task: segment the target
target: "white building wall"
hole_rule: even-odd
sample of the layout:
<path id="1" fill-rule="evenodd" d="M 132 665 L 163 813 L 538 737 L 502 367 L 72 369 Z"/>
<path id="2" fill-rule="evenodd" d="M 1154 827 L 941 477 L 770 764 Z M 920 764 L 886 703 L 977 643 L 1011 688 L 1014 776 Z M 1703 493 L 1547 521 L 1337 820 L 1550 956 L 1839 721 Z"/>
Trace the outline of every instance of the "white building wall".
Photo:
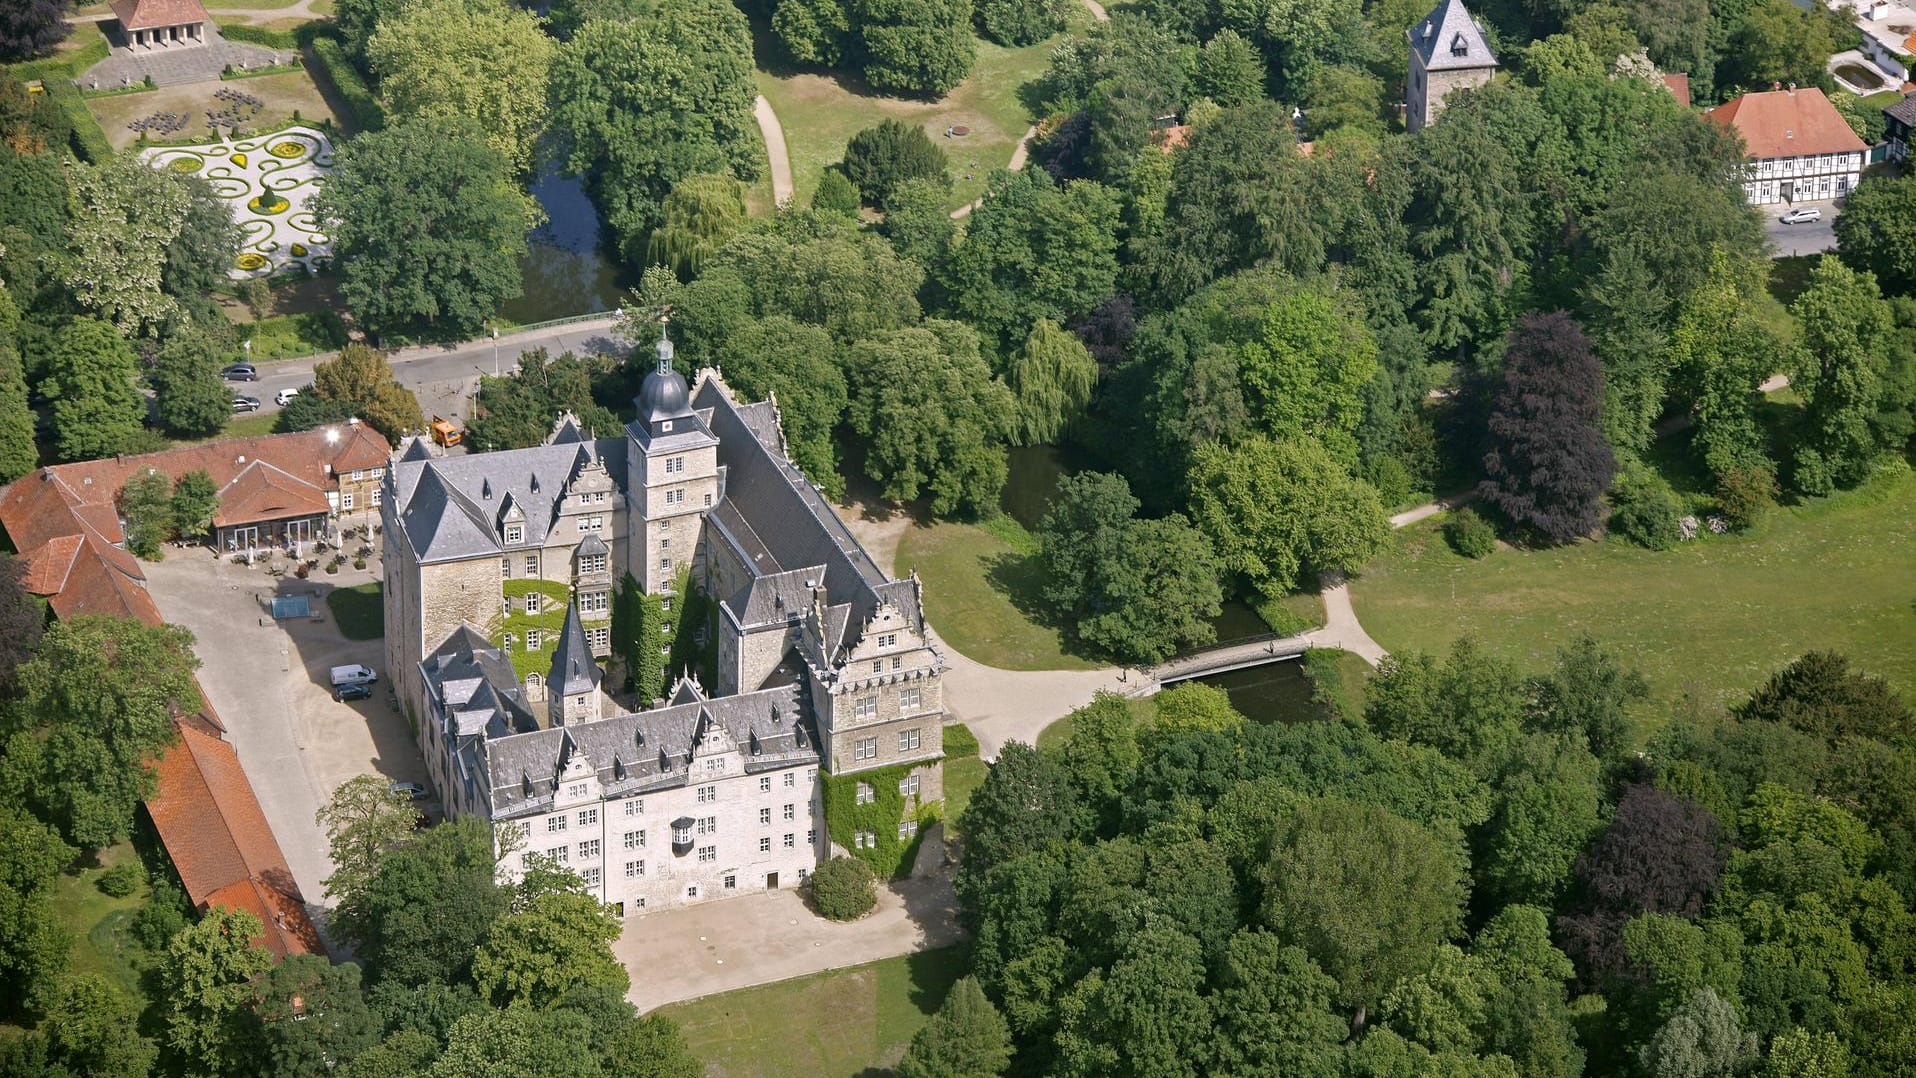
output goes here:
<path id="1" fill-rule="evenodd" d="M 1755 206 L 1788 202 L 1826 201 L 1846 196 L 1858 186 L 1865 155 L 1859 151 L 1835 154 L 1803 155 L 1753 160 L 1746 165 L 1745 197 Z"/>

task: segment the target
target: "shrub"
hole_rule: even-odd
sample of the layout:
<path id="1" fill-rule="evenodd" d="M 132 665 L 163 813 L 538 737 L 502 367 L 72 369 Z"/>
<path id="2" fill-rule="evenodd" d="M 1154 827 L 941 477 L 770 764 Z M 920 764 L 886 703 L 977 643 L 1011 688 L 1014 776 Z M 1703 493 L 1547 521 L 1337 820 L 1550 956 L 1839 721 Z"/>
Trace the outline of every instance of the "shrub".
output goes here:
<path id="1" fill-rule="evenodd" d="M 1393 455 L 1380 455 L 1367 462 L 1365 469 L 1365 477 L 1378 491 L 1381 500 L 1387 506 L 1399 506 L 1407 502 L 1413 491 L 1412 478 L 1403 461 Z"/>
<path id="2" fill-rule="evenodd" d="M 1719 510 L 1731 526 L 1738 529 L 1745 529 L 1754 525 L 1768 509 L 1774 506 L 1778 488 L 1774 472 L 1763 468 L 1739 468 L 1728 470 L 1718 476 L 1717 501 Z"/>
<path id="3" fill-rule="evenodd" d="M 381 130 L 386 122 L 383 110 L 362 76 L 347 56 L 341 43 L 336 37 L 314 37 L 311 43 L 312 53 L 326 79 L 330 82 L 351 115 L 357 128 L 368 132 Z"/>
<path id="4" fill-rule="evenodd" d="M 293 31 L 271 29 L 238 23 L 220 26 L 220 34 L 225 40 L 254 44 L 274 49 L 291 50 L 299 47 L 299 39 Z"/>
<path id="5" fill-rule="evenodd" d="M 144 878 L 144 870 L 137 861 L 124 861 L 105 870 L 97 880 L 97 884 L 100 890 L 111 897 L 120 898 L 128 897 L 137 891 Z"/>
<path id="6" fill-rule="evenodd" d="M 1660 475 L 1646 469 L 1634 469 L 1611 491 L 1612 510 L 1611 527 L 1631 541 L 1652 550 L 1668 550 L 1681 540 L 1680 521 L 1684 513 L 1684 507 L 1673 489 Z"/>
<path id="7" fill-rule="evenodd" d="M 860 131 L 848 142 L 843 165 L 845 175 L 859 190 L 866 202 L 883 209 L 896 189 L 908 179 L 930 178 L 949 186 L 946 153 L 932 142 L 921 127 L 887 119 L 877 126 Z"/>
<path id="8" fill-rule="evenodd" d="M 863 916 L 875 906 L 874 876 L 870 867 L 860 859 L 840 855 L 820 866 L 811 876 L 810 887 L 814 907 L 820 915 L 835 921 L 850 921 Z"/>
<path id="9" fill-rule="evenodd" d="M 1496 532 L 1490 523 L 1472 509 L 1466 507 L 1454 511 L 1446 521 L 1443 527 L 1445 538 L 1454 550 L 1461 555 L 1474 559 L 1486 557 L 1495 550 Z"/>
<path id="10" fill-rule="evenodd" d="M 821 182 L 814 194 L 812 208 L 817 211 L 856 217 L 861 203 L 859 192 L 840 170 L 827 167 L 823 172 Z"/>
<path id="11" fill-rule="evenodd" d="M 187 900 L 181 889 L 170 880 L 156 880 L 146 902 L 135 916 L 133 922 L 133 934 L 148 951 L 163 954 L 169 940 L 187 923 Z"/>
<path id="12" fill-rule="evenodd" d="M 947 724 L 943 729 L 943 749 L 947 759 L 954 759 L 977 756 L 980 751 L 980 746 L 974 734 L 962 723 Z"/>

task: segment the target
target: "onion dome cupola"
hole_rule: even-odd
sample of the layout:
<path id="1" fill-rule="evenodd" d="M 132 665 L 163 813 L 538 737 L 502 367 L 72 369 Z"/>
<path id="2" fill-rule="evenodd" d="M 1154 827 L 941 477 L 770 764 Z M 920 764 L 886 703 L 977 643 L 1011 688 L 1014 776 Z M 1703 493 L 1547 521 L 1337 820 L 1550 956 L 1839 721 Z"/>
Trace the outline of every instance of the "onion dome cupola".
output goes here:
<path id="1" fill-rule="evenodd" d="M 661 334 L 656 346 L 657 363 L 655 369 L 644 378 L 636 404 L 639 419 L 653 436 L 670 431 L 666 424 L 674 420 L 692 418 L 694 414 L 690 406 L 690 395 L 686 379 L 676 371 L 673 364 L 674 348 L 661 322 Z"/>

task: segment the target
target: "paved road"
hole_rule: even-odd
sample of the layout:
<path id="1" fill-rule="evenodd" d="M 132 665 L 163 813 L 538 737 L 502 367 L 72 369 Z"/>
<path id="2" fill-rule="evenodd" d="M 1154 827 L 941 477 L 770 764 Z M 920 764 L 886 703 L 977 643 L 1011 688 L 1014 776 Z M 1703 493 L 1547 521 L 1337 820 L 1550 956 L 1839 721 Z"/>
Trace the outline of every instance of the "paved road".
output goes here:
<path id="1" fill-rule="evenodd" d="M 490 338 L 446 346 L 417 346 L 397 350 L 389 356 L 399 382 L 416 393 L 424 415 L 465 418 L 480 375 L 495 372 L 495 344 Z M 522 353 L 543 347 L 554 357 L 565 351 L 615 354 L 629 347 L 612 336 L 617 319 L 610 315 L 594 320 L 525 333 L 502 335 L 497 343 L 497 371 L 509 374 Z M 273 400 L 278 391 L 311 385 L 315 363 L 330 358 L 330 354 L 298 360 L 258 363 L 260 381 L 253 383 L 230 383 L 236 393 L 260 398 L 264 412 L 279 411 Z"/>
<path id="2" fill-rule="evenodd" d="M 1782 204 L 1757 207 L 1764 217 L 1766 231 L 1779 256 L 1811 255 L 1835 250 L 1837 245 L 1833 227 L 1841 209 L 1832 201 L 1798 203 L 1794 206 Z M 1824 216 L 1820 221 L 1794 225 L 1784 225 L 1779 218 L 1791 208 L 1815 207 L 1822 210 Z"/>
<path id="3" fill-rule="evenodd" d="M 795 189 L 787 146 L 779 119 L 768 100 L 761 94 L 754 101 L 754 117 L 760 129 L 768 153 L 775 206 L 784 206 L 793 201 Z"/>

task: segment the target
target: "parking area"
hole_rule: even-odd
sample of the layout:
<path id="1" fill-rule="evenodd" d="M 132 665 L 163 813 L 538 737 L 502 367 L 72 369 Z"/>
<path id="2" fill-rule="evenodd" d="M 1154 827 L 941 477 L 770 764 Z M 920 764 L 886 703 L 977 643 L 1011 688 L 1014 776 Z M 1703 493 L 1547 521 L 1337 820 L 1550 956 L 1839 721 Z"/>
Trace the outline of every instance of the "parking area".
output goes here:
<path id="1" fill-rule="evenodd" d="M 377 579 L 378 566 L 329 574 L 319 571 L 306 580 L 216 558 L 210 549 L 168 549 L 166 561 L 145 565 L 149 590 L 164 619 L 190 629 L 196 635 L 200 684 L 222 721 L 308 904 L 320 904 L 331 865 L 315 813 L 340 783 L 363 773 L 377 773 L 396 781 L 425 782 L 424 763 L 396 702 L 384 664 L 383 640 L 348 641 L 339 631 L 324 600 L 327 592 Z M 370 699 L 342 703 L 334 701 L 328 675 L 331 666 L 361 663 L 379 671 L 380 681 Z M 267 608 L 270 597 L 309 594 L 315 618 L 274 621 Z"/>
<path id="2" fill-rule="evenodd" d="M 1766 230 L 1778 257 L 1808 255 L 1835 251 L 1837 245 L 1833 225 L 1840 212 L 1839 203 L 1830 201 L 1802 201 L 1761 205 L 1756 208 L 1763 216 Z M 1822 215 L 1820 220 L 1796 224 L 1783 224 L 1782 217 L 1794 209 L 1818 209 Z"/>

